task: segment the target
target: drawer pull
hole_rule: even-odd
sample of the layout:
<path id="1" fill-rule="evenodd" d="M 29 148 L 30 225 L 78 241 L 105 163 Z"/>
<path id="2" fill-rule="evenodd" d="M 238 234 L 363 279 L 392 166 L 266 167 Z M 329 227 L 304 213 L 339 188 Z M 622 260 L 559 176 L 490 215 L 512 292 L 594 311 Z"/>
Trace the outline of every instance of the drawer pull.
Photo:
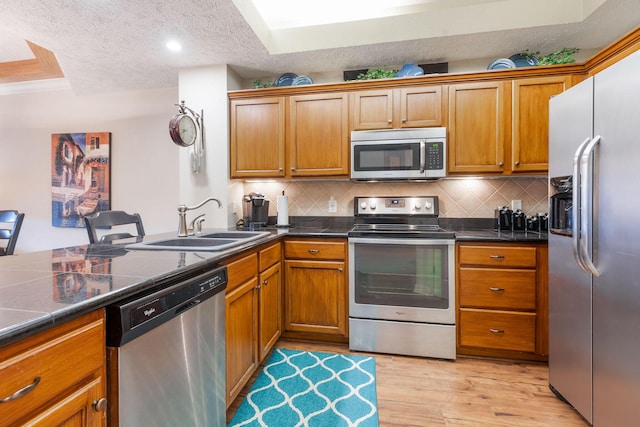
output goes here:
<path id="1" fill-rule="evenodd" d="M 490 255 L 490 258 L 493 259 L 503 259 L 506 257 L 503 255 Z"/>
<path id="2" fill-rule="evenodd" d="M 489 331 L 495 334 L 503 334 L 504 332 L 504 330 L 497 329 L 491 328 L 490 327 Z"/>
<path id="3" fill-rule="evenodd" d="M 308 252 L 312 254 L 316 254 L 320 252 L 320 250 L 318 249 L 309 249 Z"/>
<path id="4" fill-rule="evenodd" d="M 41 377 L 37 376 L 32 383 L 26 386 L 7 397 L 0 399 L 0 403 L 6 403 L 15 400 L 24 396 L 30 392 L 40 383 Z"/>
<path id="5" fill-rule="evenodd" d="M 493 292 L 503 292 L 505 289 L 501 287 L 490 287 L 489 289 Z"/>

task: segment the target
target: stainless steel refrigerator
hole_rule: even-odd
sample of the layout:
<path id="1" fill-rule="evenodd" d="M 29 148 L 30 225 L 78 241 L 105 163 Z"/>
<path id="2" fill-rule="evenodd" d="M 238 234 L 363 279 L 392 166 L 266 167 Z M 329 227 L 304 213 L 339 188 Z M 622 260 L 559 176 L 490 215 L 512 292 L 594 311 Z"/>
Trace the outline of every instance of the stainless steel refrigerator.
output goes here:
<path id="1" fill-rule="evenodd" d="M 550 200 L 549 267 L 549 380 L 552 390 L 576 409 L 584 418 L 595 426 L 628 426 L 640 423 L 640 51 L 628 57 L 550 100 L 549 175 Z"/>

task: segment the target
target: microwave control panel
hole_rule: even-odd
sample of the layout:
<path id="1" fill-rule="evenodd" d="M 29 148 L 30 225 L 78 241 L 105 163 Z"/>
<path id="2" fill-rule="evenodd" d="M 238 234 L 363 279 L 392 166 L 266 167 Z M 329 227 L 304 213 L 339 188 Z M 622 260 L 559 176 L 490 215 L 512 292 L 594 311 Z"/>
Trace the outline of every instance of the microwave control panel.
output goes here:
<path id="1" fill-rule="evenodd" d="M 444 146 L 443 142 L 439 141 L 440 142 L 427 142 L 425 147 L 426 155 L 426 170 L 442 170 L 444 166 L 443 161 L 443 157 Z"/>

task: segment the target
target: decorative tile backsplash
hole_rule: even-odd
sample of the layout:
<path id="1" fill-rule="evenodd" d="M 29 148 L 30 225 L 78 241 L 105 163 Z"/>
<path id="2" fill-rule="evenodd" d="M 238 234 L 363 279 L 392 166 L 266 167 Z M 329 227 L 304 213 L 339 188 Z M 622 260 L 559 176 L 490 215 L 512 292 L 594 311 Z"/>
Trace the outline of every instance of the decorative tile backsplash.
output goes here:
<path id="1" fill-rule="evenodd" d="M 290 216 L 353 216 L 353 197 L 358 196 L 408 196 L 419 195 L 430 196 L 434 195 L 439 197 L 441 217 L 456 218 L 495 218 L 495 209 L 500 206 L 511 206 L 511 200 L 522 200 L 522 210 L 527 214 L 535 214 L 548 211 L 547 190 L 548 186 L 546 177 L 534 178 L 504 178 L 492 179 L 466 178 L 421 182 L 379 182 L 373 183 L 345 181 L 306 181 L 284 182 L 244 182 L 244 193 L 256 192 L 264 195 L 271 201 L 268 215 L 277 216 L 276 200 L 283 190 L 288 197 Z M 329 213 L 329 202 L 332 196 L 337 202 L 337 213 Z"/>

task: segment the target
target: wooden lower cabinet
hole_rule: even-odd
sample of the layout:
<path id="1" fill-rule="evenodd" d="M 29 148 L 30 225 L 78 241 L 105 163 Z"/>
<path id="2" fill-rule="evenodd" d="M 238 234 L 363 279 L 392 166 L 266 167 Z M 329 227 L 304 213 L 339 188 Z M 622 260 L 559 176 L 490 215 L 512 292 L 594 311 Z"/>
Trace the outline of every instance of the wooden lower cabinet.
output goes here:
<path id="1" fill-rule="evenodd" d="M 335 341 L 346 341 L 348 334 L 346 244 L 346 239 L 328 239 L 314 240 L 295 239 L 285 241 L 285 270 L 284 335 L 293 338 L 317 338 Z"/>
<path id="2" fill-rule="evenodd" d="M 457 324 L 458 338 L 457 353 L 462 354 L 536 360 L 545 360 L 548 352 L 547 289 L 547 245 L 543 243 L 463 243 L 457 243 Z"/>
<path id="3" fill-rule="evenodd" d="M 281 243 L 276 243 L 225 262 L 228 272 L 228 283 L 225 297 L 226 301 L 226 403 L 229 407 L 264 359 L 280 336 L 282 329 L 282 302 Z"/>
<path id="4" fill-rule="evenodd" d="M 15 425 L 46 426 L 58 425 L 71 426 L 106 426 L 106 358 L 104 310 L 98 310 L 11 345 L 0 350 L 0 398 L 5 399 L 20 390 L 31 390 L 2 403 L 0 407 L 0 424 L 11 426 Z"/>
<path id="5" fill-rule="evenodd" d="M 281 335 L 282 329 L 282 275 L 280 257 L 281 245 L 277 244 L 278 258 L 277 262 L 270 266 L 260 273 L 259 286 L 259 360 L 262 361 L 269 353 Z"/>

